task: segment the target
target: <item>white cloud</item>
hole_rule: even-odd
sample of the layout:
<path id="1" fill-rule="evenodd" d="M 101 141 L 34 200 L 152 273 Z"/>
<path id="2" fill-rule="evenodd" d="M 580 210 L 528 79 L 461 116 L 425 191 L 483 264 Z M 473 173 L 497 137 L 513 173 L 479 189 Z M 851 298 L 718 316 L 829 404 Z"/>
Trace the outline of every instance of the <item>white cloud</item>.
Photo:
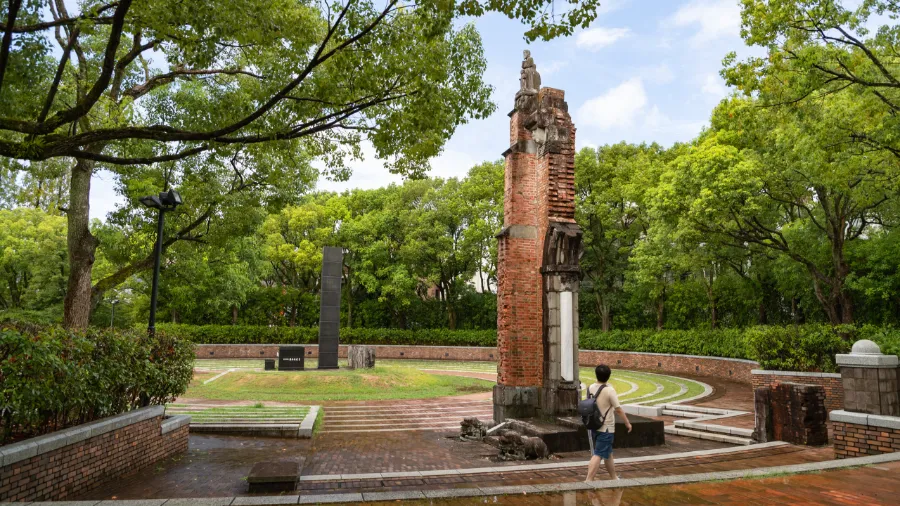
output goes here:
<path id="1" fill-rule="evenodd" d="M 675 79 L 675 75 L 669 64 L 663 63 L 655 66 L 650 66 L 641 68 L 639 73 L 641 78 L 653 84 L 667 84 L 671 82 Z"/>
<path id="2" fill-rule="evenodd" d="M 539 73 L 544 77 L 552 75 L 556 73 L 569 65 L 569 61 L 565 60 L 554 60 L 542 65 L 539 65 L 538 68 Z"/>
<path id="3" fill-rule="evenodd" d="M 588 29 L 578 33 L 576 40 L 576 46 L 592 51 L 596 51 L 608 46 L 623 38 L 628 37 L 632 31 L 628 28 L 611 28 L 598 27 Z"/>
<path id="4" fill-rule="evenodd" d="M 676 12 L 672 21 L 677 27 L 683 27 L 699 25 L 699 31 L 691 38 L 691 42 L 695 44 L 706 43 L 724 37 L 739 36 L 741 22 L 740 7 L 736 0 L 695 0 L 683 6 Z"/>
<path id="5" fill-rule="evenodd" d="M 603 0 L 597 11 L 598 15 L 603 15 L 620 9 L 631 2 L 631 0 Z"/>
<path id="6" fill-rule="evenodd" d="M 625 127 L 629 127 L 635 124 L 637 118 L 647 105 L 647 97 L 641 78 L 633 78 L 613 88 L 604 94 L 589 100 L 582 105 L 578 113 L 581 125 L 598 127 L 603 130 Z"/>
<path id="7" fill-rule="evenodd" d="M 727 95 L 727 90 L 721 78 L 715 74 L 708 74 L 701 89 L 703 93 L 708 94 L 720 99 Z"/>

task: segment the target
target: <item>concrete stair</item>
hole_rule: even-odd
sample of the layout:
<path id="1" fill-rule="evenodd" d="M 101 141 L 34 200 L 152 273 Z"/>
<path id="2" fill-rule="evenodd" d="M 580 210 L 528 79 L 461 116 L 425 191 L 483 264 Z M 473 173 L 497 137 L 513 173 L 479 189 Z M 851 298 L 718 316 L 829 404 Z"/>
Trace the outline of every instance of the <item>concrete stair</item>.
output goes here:
<path id="1" fill-rule="evenodd" d="M 676 435 L 739 445 L 752 445 L 752 429 L 734 427 L 703 422 L 725 419 L 736 416 L 747 414 L 747 412 L 742 411 L 674 404 L 665 404 L 663 408 L 663 415 L 685 418 L 689 420 L 676 420 L 674 424 L 665 428 L 665 433 Z"/>

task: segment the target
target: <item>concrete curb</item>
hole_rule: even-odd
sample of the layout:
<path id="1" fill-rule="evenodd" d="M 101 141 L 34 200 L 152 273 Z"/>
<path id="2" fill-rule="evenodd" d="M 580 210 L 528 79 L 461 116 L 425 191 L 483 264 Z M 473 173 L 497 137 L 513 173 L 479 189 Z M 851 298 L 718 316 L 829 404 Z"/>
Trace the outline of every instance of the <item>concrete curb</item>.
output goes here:
<path id="1" fill-rule="evenodd" d="M 0 503 L 1 506 L 94 506 L 102 502 L 103 506 L 180 506 L 186 504 L 194 504 L 206 506 L 227 506 L 250 505 L 262 506 L 288 504 L 315 504 L 372 501 L 394 501 L 408 499 L 472 497 L 548 493 L 615 488 L 627 488 L 761 477 L 773 474 L 797 474 L 900 461 L 900 452 L 830 461 L 743 470 L 645 478 L 622 479 L 617 481 L 603 480 L 588 483 L 578 482 L 498 487 L 478 487 L 450 489 L 395 492 L 377 492 L 311 495 L 254 496 L 190 499 L 158 499 L 142 501 L 76 501 L 17 503 Z"/>
<path id="2" fill-rule="evenodd" d="M 308 439 L 313 437 L 313 430 L 320 408 L 318 405 L 312 405 L 299 427 L 298 437 Z"/>

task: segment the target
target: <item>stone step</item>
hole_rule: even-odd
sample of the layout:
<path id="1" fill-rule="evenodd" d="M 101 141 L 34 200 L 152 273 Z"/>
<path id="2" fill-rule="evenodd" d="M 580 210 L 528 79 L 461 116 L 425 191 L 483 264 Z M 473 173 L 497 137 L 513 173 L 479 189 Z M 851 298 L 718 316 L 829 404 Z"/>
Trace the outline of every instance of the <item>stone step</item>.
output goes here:
<path id="1" fill-rule="evenodd" d="M 671 409 L 662 409 L 662 415 L 667 416 L 672 416 L 686 418 L 705 418 L 707 415 L 700 413 L 691 412 Z"/>
<path id="2" fill-rule="evenodd" d="M 666 434 L 678 435 L 685 437 L 691 437 L 699 439 L 708 440 L 739 445 L 749 445 L 753 443 L 750 438 L 703 431 L 694 430 L 672 426 L 666 426 L 664 430 Z"/>
<path id="3" fill-rule="evenodd" d="M 732 427 L 724 425 L 709 424 L 693 421 L 687 421 L 679 420 L 674 422 L 675 427 L 683 428 L 698 431 L 725 434 L 748 438 L 752 436 L 753 429 Z"/>
<path id="4" fill-rule="evenodd" d="M 327 417 L 330 419 L 350 419 L 367 418 L 390 419 L 411 419 L 429 417 L 427 418 L 454 416 L 460 416 L 464 417 L 475 416 L 481 417 L 487 415 L 489 418 L 493 416 L 492 410 L 481 408 L 483 409 L 457 410 L 438 412 L 410 413 L 405 412 L 385 413 L 374 413 L 363 411 L 357 412 L 350 414 L 335 414 L 326 410 Z"/>
<path id="5" fill-rule="evenodd" d="M 744 414 L 744 411 L 731 410 L 719 408 L 703 407 L 676 403 L 674 404 L 666 404 L 662 405 L 663 409 L 673 410 L 711 415 L 731 415 Z"/>

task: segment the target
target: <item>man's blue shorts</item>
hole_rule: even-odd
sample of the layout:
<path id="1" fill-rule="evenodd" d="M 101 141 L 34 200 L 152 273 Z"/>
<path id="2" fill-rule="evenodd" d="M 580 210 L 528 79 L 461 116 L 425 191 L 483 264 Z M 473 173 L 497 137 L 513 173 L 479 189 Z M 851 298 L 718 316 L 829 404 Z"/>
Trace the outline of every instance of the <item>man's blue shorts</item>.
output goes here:
<path id="1" fill-rule="evenodd" d="M 593 455 L 598 456 L 604 459 L 608 459 L 612 451 L 615 433 L 613 432 L 592 432 L 594 442 L 593 449 Z"/>

